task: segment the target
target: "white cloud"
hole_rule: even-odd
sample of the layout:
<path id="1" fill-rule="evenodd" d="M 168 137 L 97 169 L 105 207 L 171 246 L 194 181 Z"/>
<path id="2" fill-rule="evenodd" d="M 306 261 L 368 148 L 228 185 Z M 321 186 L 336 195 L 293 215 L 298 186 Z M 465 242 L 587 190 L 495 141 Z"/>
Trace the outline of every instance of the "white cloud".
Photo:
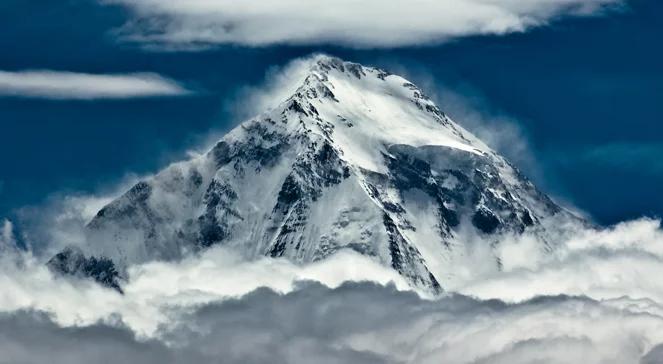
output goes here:
<path id="1" fill-rule="evenodd" d="M 11 96 L 56 99 L 118 99 L 157 96 L 176 96 L 190 93 L 185 88 L 174 81 L 152 73 L 114 74 L 95 74 L 42 70 L 31 70 L 14 72 L 0 71 L 0 96 Z"/>
<path id="2" fill-rule="evenodd" d="M 285 65 L 281 67 L 273 66 L 266 71 L 264 78 L 259 85 L 246 85 L 240 89 L 236 96 L 229 103 L 227 107 L 235 114 L 238 120 L 243 121 L 249 118 L 256 116 L 257 113 L 273 109 L 283 102 L 297 91 L 297 88 L 301 87 L 305 79 L 309 74 L 313 65 L 324 55 L 320 54 L 313 54 L 306 57 L 297 58 L 289 62 Z"/>
<path id="3" fill-rule="evenodd" d="M 0 228 L 0 255 L 4 254 L 8 250 L 14 249 L 16 245 L 16 240 L 15 240 L 13 223 L 9 219 L 4 219 Z"/>
<path id="4" fill-rule="evenodd" d="M 621 4 L 621 0 L 419 0 L 406 2 L 396 0 L 369 0 L 361 1 L 347 0 L 327 1 L 289 0 L 270 1 L 254 0 L 243 1 L 223 0 L 102 0 L 107 3 L 123 4 L 131 10 L 136 17 L 120 31 L 133 40 L 184 46 L 227 43 L 260 46 L 274 44 L 337 44 L 364 47 L 386 47 L 415 45 L 445 41 L 457 37 L 485 34 L 501 34 L 523 31 L 532 27 L 543 25 L 561 16 L 585 16 L 600 13 L 607 8 Z"/>
<path id="5" fill-rule="evenodd" d="M 545 254 L 530 248 L 540 243 L 527 236 L 508 238 L 501 242 L 500 249 L 505 270 L 502 274 L 490 276 L 475 276 L 465 282 L 464 286 L 458 288 L 459 292 L 483 298 L 494 298 L 514 302 L 530 299 L 537 296 L 554 295 L 584 295 L 599 300 L 614 300 L 626 297 L 633 300 L 652 300 L 663 310 L 663 287 L 653 278 L 663 275 L 663 234 L 659 220 L 641 219 L 622 223 L 607 229 L 578 229 L 562 240 L 558 249 L 551 253 Z M 526 257 L 521 256 L 523 252 L 529 252 Z"/>
<path id="6" fill-rule="evenodd" d="M 392 283 L 401 290 L 410 290 L 407 282 L 398 273 L 370 259 L 353 252 L 344 252 L 326 260 L 302 266 L 297 265 L 285 259 L 264 258 L 254 261 L 247 261 L 233 251 L 222 248 L 214 248 L 200 255 L 192 256 L 179 262 L 154 262 L 130 267 L 128 283 L 123 287 L 124 295 L 85 280 L 57 278 L 52 275 L 40 259 L 30 252 L 18 252 L 0 255 L 0 286 L 4 287 L 0 295 L 0 312 L 33 309 L 49 312 L 58 323 L 65 326 L 93 324 L 98 321 L 118 317 L 139 335 L 156 335 L 159 326 L 168 325 L 172 316 L 200 305 L 240 297 L 262 287 L 267 287 L 279 293 L 288 293 L 296 289 L 301 281 L 316 281 L 333 288 L 350 281 L 368 281 L 383 284 Z"/>
<path id="7" fill-rule="evenodd" d="M 226 363 L 303 363 L 314 362 L 337 363 L 500 363 L 637 363 L 644 357 L 651 359 L 657 344 L 663 342 L 663 317 L 659 314 L 615 307 L 592 299 L 560 296 L 541 298 L 515 304 L 451 295 L 432 301 L 424 300 L 413 294 L 369 283 L 348 283 L 332 289 L 308 282 L 285 294 L 266 289 L 260 289 L 241 297 L 188 306 L 168 315 L 169 324 L 161 327 L 156 336 L 135 338 L 133 332 L 116 319 L 61 327 L 42 315 L 29 314 L 24 311 L 0 313 L 0 350 L 8 362 L 41 363 L 47 357 L 51 363 L 81 363 L 96 355 L 109 354 L 124 362 L 157 363 L 216 362 L 221 358 Z M 99 295 L 90 295 L 87 299 L 100 299 Z M 81 301 L 87 307 L 92 303 Z"/>
<path id="8" fill-rule="evenodd" d="M 89 281 L 53 277 L 40 260 L 28 253 L 0 262 L 0 351 L 12 353 L 15 362 L 36 363 L 52 354 L 54 363 L 85 361 L 92 353 L 66 343 L 84 339 L 95 354 L 105 352 L 110 347 L 129 362 L 207 362 L 223 357 L 225 362 L 300 362 L 535 363 L 654 363 L 661 359 L 660 345 L 663 341 L 663 281 L 663 232 L 658 221 L 641 219 L 606 229 L 579 229 L 566 237 L 560 250 L 544 255 L 525 246 L 534 242 L 505 238 L 500 248 L 505 271 L 470 278 L 453 293 L 433 299 L 407 291 L 407 284 L 397 273 L 353 252 L 344 252 L 327 260 L 300 266 L 285 260 L 265 258 L 248 262 L 227 248 L 215 248 L 175 263 L 155 262 L 131 267 L 123 295 Z M 66 353 L 48 350 L 55 343 L 73 348 Z M 36 351 L 27 350 L 36 336 L 44 341 Z M 25 314 L 26 310 L 50 313 L 50 319 L 34 314 Z M 476 265 L 482 262 L 467 260 L 461 264 Z"/>

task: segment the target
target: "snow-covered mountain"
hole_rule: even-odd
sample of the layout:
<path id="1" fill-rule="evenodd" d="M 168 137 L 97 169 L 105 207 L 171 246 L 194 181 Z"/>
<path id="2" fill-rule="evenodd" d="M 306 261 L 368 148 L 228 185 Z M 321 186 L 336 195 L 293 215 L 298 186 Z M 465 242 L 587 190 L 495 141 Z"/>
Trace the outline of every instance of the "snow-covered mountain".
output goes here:
<path id="1" fill-rule="evenodd" d="M 299 89 L 279 106 L 239 125 L 204 155 L 171 166 L 138 184 L 101 210 L 88 225 L 88 245 L 62 252 L 49 263 L 54 269 L 74 274 L 81 266 L 102 282 L 123 271 L 128 265 L 153 260 L 173 260 L 216 244 L 237 248 L 249 259 L 262 256 L 283 257 L 302 263 L 324 259 L 342 249 L 352 249 L 398 271 L 414 285 L 438 292 L 454 275 L 454 261 L 462 252 L 462 246 L 469 235 L 496 244 L 500 235 L 531 231 L 542 238 L 542 250 L 552 249 L 546 240 L 549 219 L 575 219 L 572 215 L 555 204 L 502 157 L 447 117 L 420 89 L 402 77 L 377 69 L 325 56 L 316 57 Z M 105 263 L 99 279 L 88 263 L 92 258 Z M 500 267 L 498 254 L 485 263 Z"/>

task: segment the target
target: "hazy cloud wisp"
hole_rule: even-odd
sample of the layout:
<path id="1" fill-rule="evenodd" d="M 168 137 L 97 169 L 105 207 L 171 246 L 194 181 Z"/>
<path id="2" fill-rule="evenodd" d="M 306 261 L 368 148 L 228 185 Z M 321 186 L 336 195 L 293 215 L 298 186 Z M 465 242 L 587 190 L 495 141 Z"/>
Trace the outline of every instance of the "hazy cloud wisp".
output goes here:
<path id="1" fill-rule="evenodd" d="M 111 74 L 96 74 L 80 73 L 45 70 L 11 72 L 0 71 L 0 96 L 9 96 L 54 99 L 117 99 L 160 96 L 178 96 L 190 93 L 187 89 L 174 81 L 153 73 Z"/>

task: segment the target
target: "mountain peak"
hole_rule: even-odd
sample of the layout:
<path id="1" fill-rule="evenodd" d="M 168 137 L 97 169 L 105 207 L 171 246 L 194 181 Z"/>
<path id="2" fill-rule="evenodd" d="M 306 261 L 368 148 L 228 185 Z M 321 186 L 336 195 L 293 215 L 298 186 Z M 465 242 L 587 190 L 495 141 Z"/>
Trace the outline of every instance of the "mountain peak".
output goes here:
<path id="1" fill-rule="evenodd" d="M 267 114 L 299 114 L 304 117 L 289 119 L 314 132 L 321 132 L 344 152 L 350 163 L 374 171 L 379 171 L 386 146 L 402 144 L 416 146 L 444 146 L 479 154 L 492 152 L 485 144 L 454 122 L 420 89 L 407 79 L 380 69 L 344 61 L 335 57 L 322 55 L 313 58 L 306 77 L 295 93 L 276 109 Z M 334 128 L 334 137 L 328 132 Z M 267 115 L 268 120 L 275 115 Z"/>
<path id="2" fill-rule="evenodd" d="M 86 256 L 110 258 L 121 273 L 128 264 L 163 259 L 176 259 L 196 251 L 218 245 L 235 249 L 251 259 L 261 256 L 284 258 L 303 263 L 325 259 L 341 250 L 353 250 L 396 270 L 415 286 L 436 292 L 454 283 L 454 261 L 463 257 L 467 241 L 479 238 L 491 245 L 499 234 L 535 233 L 546 241 L 551 219 L 572 217 L 538 190 L 502 157 L 450 119 L 416 86 L 402 77 L 328 56 L 319 56 L 313 59 L 308 75 L 294 93 L 272 110 L 255 110 L 258 116 L 243 123 L 225 136 L 205 155 L 170 166 L 156 175 L 143 181 L 101 210 L 88 226 L 89 244 L 82 248 Z M 495 249 L 493 258 L 487 264 L 500 269 L 499 251 Z M 552 247 L 545 242 L 540 248 L 547 251 Z M 57 266 L 69 266 L 61 260 Z"/>

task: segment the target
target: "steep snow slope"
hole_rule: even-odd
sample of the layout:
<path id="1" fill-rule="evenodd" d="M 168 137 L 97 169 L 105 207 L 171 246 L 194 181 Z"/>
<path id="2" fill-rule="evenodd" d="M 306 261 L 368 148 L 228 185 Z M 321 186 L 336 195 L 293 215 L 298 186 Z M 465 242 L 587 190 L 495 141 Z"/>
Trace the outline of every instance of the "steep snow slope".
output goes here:
<path id="1" fill-rule="evenodd" d="M 137 184 L 124 195 L 102 209 L 88 225 L 89 245 L 82 247 L 83 255 L 110 258 L 121 273 L 128 264 L 158 259 L 177 259 L 185 254 L 217 244 L 235 247 L 250 259 L 260 256 L 285 257 L 297 262 L 309 262 L 325 258 L 341 249 L 353 249 L 395 269 L 417 286 L 436 291 L 455 278 L 454 261 L 464 253 L 462 247 L 468 237 L 477 237 L 495 245 L 500 235 L 531 231 L 546 241 L 548 219 L 575 219 L 539 191 L 501 156 L 451 120 L 418 88 L 403 78 L 380 70 L 321 55 L 312 64 L 306 78 L 294 94 L 277 107 L 243 123 L 228 134 L 205 155 L 172 165 L 155 176 Z M 499 269 L 499 257 L 496 253 L 485 263 Z M 551 249 L 545 242 L 540 249 Z"/>

